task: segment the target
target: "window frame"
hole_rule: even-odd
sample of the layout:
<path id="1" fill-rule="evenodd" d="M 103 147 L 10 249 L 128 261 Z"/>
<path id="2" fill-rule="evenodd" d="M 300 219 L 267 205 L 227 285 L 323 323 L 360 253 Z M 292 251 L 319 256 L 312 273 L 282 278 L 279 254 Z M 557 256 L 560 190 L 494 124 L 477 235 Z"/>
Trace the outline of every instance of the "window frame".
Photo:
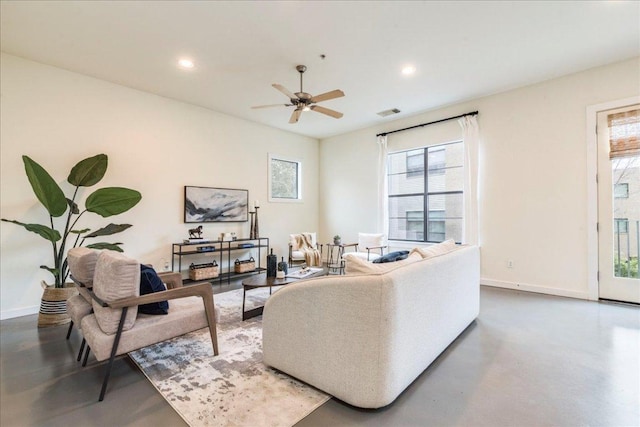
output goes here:
<path id="1" fill-rule="evenodd" d="M 392 198 L 423 196 L 423 223 L 422 240 L 392 238 L 390 233 L 391 221 L 390 213 L 386 211 L 388 226 L 387 235 L 390 241 L 403 242 L 428 243 L 441 243 L 435 241 L 429 240 L 429 196 L 459 194 L 461 195 L 463 204 L 465 203 L 464 194 L 464 185 L 461 190 L 449 191 L 439 191 L 429 192 L 429 178 L 430 174 L 440 175 L 445 173 L 446 167 L 442 167 L 430 168 L 429 161 L 429 150 L 433 150 L 444 149 L 445 146 L 455 144 L 461 144 L 464 151 L 464 141 L 461 139 L 442 143 L 432 144 L 426 146 L 389 152 L 387 155 L 387 164 L 390 160 L 391 156 L 401 153 L 407 153 L 419 150 L 423 151 L 422 155 L 424 156 L 423 171 L 424 186 L 422 193 L 399 194 L 395 195 L 387 194 L 387 199 L 390 205 Z M 407 177 L 415 177 L 415 171 L 410 171 L 408 167 L 408 160 L 406 160 L 407 169 L 405 173 Z M 465 223 L 464 210 L 463 210 L 461 219 L 463 227 Z M 389 166 L 387 166 L 387 177 L 391 176 L 389 170 Z M 462 165 L 457 167 L 462 167 L 464 172 L 465 165 L 463 160 Z M 437 222 L 446 221 L 446 218 L 436 220 Z M 408 217 L 404 219 L 408 225 L 409 219 Z M 390 182 L 387 179 L 387 187 Z M 455 243 L 461 244 L 460 240 Z"/>
<path id="2" fill-rule="evenodd" d="M 614 193 L 614 198 L 619 199 L 628 199 L 629 197 L 629 184 L 627 183 L 616 183 L 618 184 L 614 184 L 613 195 Z M 622 195 L 621 192 L 617 190 L 619 188 L 623 188 L 625 189 Z"/>
<path id="3" fill-rule="evenodd" d="M 267 182 L 268 186 L 268 201 L 278 203 L 301 203 L 303 200 L 303 194 L 302 190 L 303 186 L 303 164 L 302 159 L 270 153 L 268 155 L 268 178 Z M 292 163 L 296 163 L 297 167 L 297 198 L 274 197 L 272 193 L 273 188 L 272 183 L 272 165 L 274 160 L 279 161 Z"/>

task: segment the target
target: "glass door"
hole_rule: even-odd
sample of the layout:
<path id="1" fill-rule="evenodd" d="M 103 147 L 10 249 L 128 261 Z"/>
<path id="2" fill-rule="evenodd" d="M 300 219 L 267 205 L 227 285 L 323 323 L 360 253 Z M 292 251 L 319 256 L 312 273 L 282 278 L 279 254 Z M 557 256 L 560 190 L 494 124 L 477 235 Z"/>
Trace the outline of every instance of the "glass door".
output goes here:
<path id="1" fill-rule="evenodd" d="M 640 278 L 638 270 L 638 257 L 640 247 L 640 105 L 628 107 L 598 113 L 598 249 L 599 259 L 599 298 L 640 304 Z"/>

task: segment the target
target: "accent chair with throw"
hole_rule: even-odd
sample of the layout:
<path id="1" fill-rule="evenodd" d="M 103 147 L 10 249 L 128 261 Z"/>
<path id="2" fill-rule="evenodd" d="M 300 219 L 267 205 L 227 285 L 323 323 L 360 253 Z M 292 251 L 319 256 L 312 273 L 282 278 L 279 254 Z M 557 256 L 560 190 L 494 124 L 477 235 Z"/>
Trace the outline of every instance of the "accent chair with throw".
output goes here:
<path id="1" fill-rule="evenodd" d="M 299 234 L 291 234 L 289 238 L 289 265 L 292 265 L 305 263 L 309 266 L 322 266 L 322 245 L 318 244 L 316 234 L 315 232 L 304 232 Z"/>

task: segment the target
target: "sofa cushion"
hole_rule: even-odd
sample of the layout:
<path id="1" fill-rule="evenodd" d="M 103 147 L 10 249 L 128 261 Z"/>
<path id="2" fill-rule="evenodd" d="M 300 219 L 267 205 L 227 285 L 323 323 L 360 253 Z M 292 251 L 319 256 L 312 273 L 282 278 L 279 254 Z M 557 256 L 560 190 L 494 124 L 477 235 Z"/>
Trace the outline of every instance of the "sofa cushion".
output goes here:
<path id="1" fill-rule="evenodd" d="M 84 247 L 77 247 L 69 250 L 67 254 L 67 260 L 70 272 L 74 279 L 88 287 L 92 287 L 94 278 L 95 267 L 100 251 Z"/>
<path id="2" fill-rule="evenodd" d="M 165 291 L 166 287 L 156 272 L 152 267 L 141 264 L 140 269 L 141 278 L 140 279 L 140 295 L 143 295 L 152 293 Z M 168 314 L 169 304 L 167 300 L 161 301 L 138 306 L 138 312 L 151 315 L 164 315 Z"/>
<path id="3" fill-rule="evenodd" d="M 355 253 L 344 254 L 343 258 L 345 261 L 345 274 L 349 275 L 354 274 L 358 274 L 385 273 L 405 265 L 413 263 L 422 260 L 422 257 L 417 253 L 412 253 L 405 259 L 396 262 L 378 263 L 370 262 L 358 257 Z"/>
<path id="4" fill-rule="evenodd" d="M 96 296 L 106 302 L 139 295 L 140 277 L 140 264 L 135 260 L 129 258 L 115 251 L 105 250 L 100 253 L 96 264 L 93 287 L 94 292 Z M 95 316 L 98 324 L 105 334 L 116 334 L 122 311 L 122 309 L 114 309 L 107 307 L 102 307 L 96 300 L 92 301 Z M 123 330 L 127 330 L 133 327 L 137 314 L 137 306 L 129 307 Z"/>
<path id="5" fill-rule="evenodd" d="M 460 246 L 455 244 L 455 242 L 453 239 L 449 239 L 440 243 L 426 247 L 417 247 L 412 250 L 412 252 L 416 252 L 420 254 L 424 259 L 429 258 L 440 255 L 442 255 L 460 248 Z"/>
<path id="6" fill-rule="evenodd" d="M 372 261 L 374 263 L 386 263 L 399 261 L 407 258 L 409 254 L 409 251 L 395 251 L 379 257 Z"/>

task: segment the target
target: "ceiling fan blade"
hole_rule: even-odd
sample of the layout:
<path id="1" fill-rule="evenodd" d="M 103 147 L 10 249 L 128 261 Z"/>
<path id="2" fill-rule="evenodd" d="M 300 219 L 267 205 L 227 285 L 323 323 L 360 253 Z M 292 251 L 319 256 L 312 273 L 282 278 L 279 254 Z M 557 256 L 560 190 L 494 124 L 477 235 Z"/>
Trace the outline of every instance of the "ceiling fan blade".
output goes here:
<path id="1" fill-rule="evenodd" d="M 294 100 L 298 98 L 296 96 L 283 86 L 279 84 L 272 84 L 272 86 L 284 94 L 290 99 Z"/>
<path id="2" fill-rule="evenodd" d="M 343 91 L 337 89 L 332 91 L 328 92 L 312 97 L 310 101 L 313 103 L 315 103 L 328 100 L 337 98 L 345 96 Z"/>
<path id="3" fill-rule="evenodd" d="M 343 117 L 343 113 L 338 112 L 321 106 L 315 105 L 310 106 L 311 110 L 327 115 L 335 118 L 339 118 Z"/>
<path id="4" fill-rule="evenodd" d="M 269 104 L 271 105 L 266 105 L 254 106 L 250 107 L 253 109 L 257 109 L 274 107 L 289 106 L 293 105 L 291 104 Z"/>
<path id="5" fill-rule="evenodd" d="M 300 108 L 296 108 L 293 112 L 290 118 L 289 123 L 292 124 L 297 123 L 302 112 L 302 109 Z"/>

